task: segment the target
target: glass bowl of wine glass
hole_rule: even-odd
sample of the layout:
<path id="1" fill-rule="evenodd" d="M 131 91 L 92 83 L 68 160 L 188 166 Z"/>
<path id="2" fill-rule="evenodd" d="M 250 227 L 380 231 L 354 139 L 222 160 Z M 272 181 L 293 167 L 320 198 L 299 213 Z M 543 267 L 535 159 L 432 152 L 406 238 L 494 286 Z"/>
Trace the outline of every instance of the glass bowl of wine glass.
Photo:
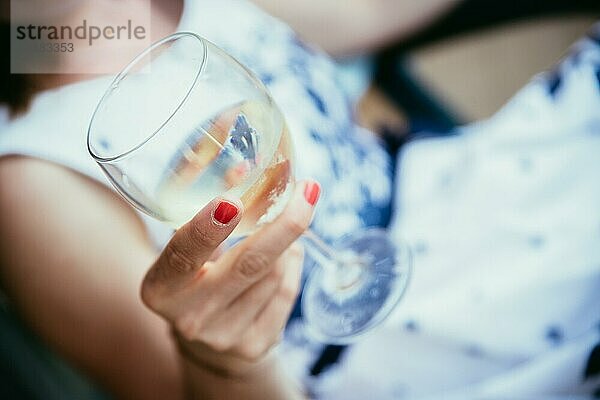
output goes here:
<path id="1" fill-rule="evenodd" d="M 179 32 L 156 42 L 130 62 L 114 79 L 97 105 L 88 129 L 88 150 L 118 192 L 134 207 L 176 229 L 191 219 L 205 205 L 216 196 L 233 196 L 241 198 L 245 211 L 232 236 L 241 237 L 272 221 L 284 207 L 294 186 L 294 161 L 293 134 L 288 131 L 285 119 L 266 88 L 252 72 L 211 42 L 191 32 Z M 304 286 L 302 301 L 303 316 L 309 330 L 316 338 L 329 343 L 348 343 L 381 323 L 399 301 L 408 286 L 412 262 L 409 248 L 400 243 L 392 243 L 383 229 L 366 229 L 351 234 L 330 245 L 309 229 L 303 236 L 306 252 L 316 263 Z"/>

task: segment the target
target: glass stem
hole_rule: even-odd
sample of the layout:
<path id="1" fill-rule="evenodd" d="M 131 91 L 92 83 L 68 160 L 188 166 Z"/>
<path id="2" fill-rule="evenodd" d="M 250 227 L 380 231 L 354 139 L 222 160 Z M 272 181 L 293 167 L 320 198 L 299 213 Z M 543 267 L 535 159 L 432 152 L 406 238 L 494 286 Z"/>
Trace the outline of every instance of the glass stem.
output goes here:
<path id="1" fill-rule="evenodd" d="M 360 263 L 350 262 L 343 256 L 337 254 L 336 250 L 326 243 L 316 234 L 308 228 L 301 237 L 308 255 L 322 268 L 325 270 L 325 276 L 333 288 L 342 289 L 352 285 L 359 279 L 362 273 L 362 269 Z"/>

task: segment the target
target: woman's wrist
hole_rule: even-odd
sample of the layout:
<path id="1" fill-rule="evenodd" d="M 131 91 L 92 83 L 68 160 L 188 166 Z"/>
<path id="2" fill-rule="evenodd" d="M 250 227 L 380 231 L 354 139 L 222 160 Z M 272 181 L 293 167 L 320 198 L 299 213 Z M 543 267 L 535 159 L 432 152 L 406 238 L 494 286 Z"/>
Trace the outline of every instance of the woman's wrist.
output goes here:
<path id="1" fill-rule="evenodd" d="M 274 354 L 270 352 L 259 360 L 255 361 L 247 361 L 233 356 L 215 352 L 198 343 L 188 341 L 176 333 L 174 335 L 181 355 L 188 394 L 189 399 L 211 399 L 238 398 L 248 400 L 301 400 L 305 398 L 300 387 L 287 376 L 280 367 Z"/>
<path id="2" fill-rule="evenodd" d="M 173 328 L 173 336 L 180 354 L 186 365 L 201 369 L 217 377 L 241 382 L 253 379 L 253 376 L 270 367 L 272 357 L 268 354 L 258 360 L 245 360 L 232 355 L 216 352 L 200 342 L 191 342 L 184 338 Z"/>

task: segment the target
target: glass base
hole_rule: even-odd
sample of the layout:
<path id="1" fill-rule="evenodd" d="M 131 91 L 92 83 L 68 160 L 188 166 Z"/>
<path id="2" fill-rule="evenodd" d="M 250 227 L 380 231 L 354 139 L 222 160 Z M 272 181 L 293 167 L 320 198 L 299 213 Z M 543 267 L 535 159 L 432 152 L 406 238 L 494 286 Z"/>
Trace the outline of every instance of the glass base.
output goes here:
<path id="1" fill-rule="evenodd" d="M 349 343 L 381 323 L 391 312 L 406 290 L 411 272 L 412 260 L 408 246 L 392 243 L 384 229 L 369 229 L 364 231 L 345 237 L 334 246 L 338 266 L 330 266 L 316 265 L 305 284 L 302 300 L 303 317 L 309 332 L 315 339 L 326 343 L 339 344 Z"/>

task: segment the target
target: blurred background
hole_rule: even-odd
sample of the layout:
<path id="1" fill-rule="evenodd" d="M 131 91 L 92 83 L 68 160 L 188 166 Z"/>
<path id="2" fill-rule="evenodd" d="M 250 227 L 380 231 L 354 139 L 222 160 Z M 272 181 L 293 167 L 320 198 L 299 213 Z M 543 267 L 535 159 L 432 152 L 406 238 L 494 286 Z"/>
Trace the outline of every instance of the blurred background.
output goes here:
<path id="1" fill-rule="evenodd" d="M 563 57 L 570 45 L 583 36 L 600 14 L 600 1 L 502 1 L 464 1 L 453 10 L 425 29 L 381 51 L 365 66 L 364 58 L 358 62 L 363 70 L 368 69 L 373 78 L 358 107 L 358 117 L 363 125 L 379 132 L 385 128 L 397 133 L 422 130 L 446 130 L 453 126 L 487 118 L 493 114 L 536 74 L 549 69 Z M 349 69 L 356 79 L 356 60 Z"/>

